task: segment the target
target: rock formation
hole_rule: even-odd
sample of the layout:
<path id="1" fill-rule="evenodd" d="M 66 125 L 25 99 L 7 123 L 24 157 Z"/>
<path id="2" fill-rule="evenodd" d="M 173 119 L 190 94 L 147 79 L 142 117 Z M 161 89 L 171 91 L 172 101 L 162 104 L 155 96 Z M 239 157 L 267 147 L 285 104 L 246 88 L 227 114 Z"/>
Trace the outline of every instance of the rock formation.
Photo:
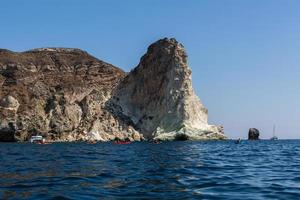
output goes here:
<path id="1" fill-rule="evenodd" d="M 221 127 L 208 125 L 207 120 L 207 111 L 193 91 L 191 77 L 191 71 L 187 64 L 187 55 L 183 46 L 174 39 L 162 39 L 149 46 L 147 53 L 141 59 L 140 64 L 122 80 L 115 90 L 113 100 L 109 103 L 112 103 L 115 112 L 131 119 L 136 129 L 142 133 L 146 138 L 153 139 L 169 140 L 180 139 L 223 139 L 224 135 Z"/>
<path id="2" fill-rule="evenodd" d="M 78 49 L 58 48 L 44 48 L 18 53 L 0 49 L 0 141 L 24 141 L 29 139 L 31 135 L 40 134 L 49 140 L 60 141 L 92 140 L 107 141 L 116 139 L 138 141 L 144 138 L 168 140 L 179 139 L 225 139 L 222 127 L 207 125 L 207 111 L 193 91 L 191 81 L 191 71 L 187 64 L 187 56 L 182 45 L 174 39 L 162 39 L 151 45 L 138 66 L 128 74 L 110 64 L 101 61 Z"/>
<path id="3" fill-rule="evenodd" d="M 259 140 L 259 137 L 260 133 L 258 129 L 254 128 L 250 128 L 249 131 L 248 136 L 248 140 Z"/>

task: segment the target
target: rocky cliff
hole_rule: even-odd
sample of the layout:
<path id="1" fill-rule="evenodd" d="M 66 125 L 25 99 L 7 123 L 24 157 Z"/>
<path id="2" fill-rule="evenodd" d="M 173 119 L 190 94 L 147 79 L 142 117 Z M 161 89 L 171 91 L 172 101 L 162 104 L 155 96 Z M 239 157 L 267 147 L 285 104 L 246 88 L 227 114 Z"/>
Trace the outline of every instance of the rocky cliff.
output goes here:
<path id="1" fill-rule="evenodd" d="M 130 118 L 138 131 L 142 133 L 147 138 L 152 138 L 165 140 L 182 139 L 220 139 L 225 138 L 221 127 L 208 125 L 207 120 L 207 110 L 200 101 L 193 91 L 191 77 L 191 71 L 187 63 L 187 55 L 182 44 L 178 43 L 175 39 L 162 39 L 149 46 L 147 53 L 141 59 L 139 65 L 126 76 L 115 89 L 113 96 L 112 104 L 114 104 L 115 112 L 121 114 Z"/>
<path id="2" fill-rule="evenodd" d="M 193 91 L 191 81 L 191 71 L 187 64 L 187 56 L 182 45 L 174 39 L 164 39 L 158 41 L 150 46 L 137 67 L 127 74 L 118 68 L 97 59 L 85 52 L 78 49 L 58 48 L 46 48 L 36 49 L 20 53 L 13 52 L 6 50 L 0 50 L 0 141 L 24 141 L 29 139 L 32 135 L 41 134 L 49 140 L 58 141 L 91 140 L 107 141 L 116 139 L 138 141 L 144 138 L 149 139 L 221 139 L 225 138 L 221 127 L 207 125 L 207 111 Z"/>

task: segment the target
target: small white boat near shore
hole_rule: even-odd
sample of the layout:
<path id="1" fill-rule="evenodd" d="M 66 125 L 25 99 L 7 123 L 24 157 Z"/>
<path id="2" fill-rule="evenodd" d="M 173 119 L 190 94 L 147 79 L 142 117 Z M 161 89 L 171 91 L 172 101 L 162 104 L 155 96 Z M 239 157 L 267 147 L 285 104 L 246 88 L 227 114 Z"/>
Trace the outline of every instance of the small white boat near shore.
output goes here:
<path id="1" fill-rule="evenodd" d="M 39 135 L 35 136 L 33 136 L 30 138 L 30 142 L 33 143 L 43 142 L 43 137 Z"/>

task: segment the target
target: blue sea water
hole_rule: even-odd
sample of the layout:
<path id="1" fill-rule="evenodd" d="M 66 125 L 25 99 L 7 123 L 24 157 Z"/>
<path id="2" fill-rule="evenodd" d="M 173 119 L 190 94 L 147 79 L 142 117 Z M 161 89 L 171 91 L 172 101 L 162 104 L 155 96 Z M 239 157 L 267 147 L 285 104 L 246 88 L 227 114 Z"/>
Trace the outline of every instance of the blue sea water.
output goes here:
<path id="1" fill-rule="evenodd" d="M 125 145 L 117 145 L 110 143 L 87 144 L 83 143 L 57 143 L 49 145 L 39 145 L 24 143 L 0 143 L 0 199 L 244 199 L 300 199 L 300 140 L 280 140 L 276 141 L 244 141 L 240 144 L 236 144 L 232 141 L 218 141 L 196 142 L 189 141 L 167 142 L 159 144 L 153 144 L 144 142 Z"/>

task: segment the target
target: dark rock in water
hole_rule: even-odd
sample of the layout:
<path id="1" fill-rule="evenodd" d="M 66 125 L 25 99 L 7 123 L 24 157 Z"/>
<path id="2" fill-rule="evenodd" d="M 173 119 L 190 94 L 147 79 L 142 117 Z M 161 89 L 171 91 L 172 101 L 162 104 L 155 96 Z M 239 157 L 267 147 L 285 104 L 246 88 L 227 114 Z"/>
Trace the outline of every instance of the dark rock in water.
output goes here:
<path id="1" fill-rule="evenodd" d="M 189 140 L 189 136 L 185 134 L 179 134 L 175 135 L 175 140 L 178 141 L 184 141 Z"/>
<path id="2" fill-rule="evenodd" d="M 0 141 L 3 142 L 13 142 L 17 141 L 15 139 L 15 128 L 13 124 L 13 123 L 10 122 L 8 125 L 8 127 L 2 128 L 0 130 Z"/>
<path id="3" fill-rule="evenodd" d="M 248 140 L 259 140 L 259 134 L 260 134 L 258 129 L 254 128 L 250 128 L 249 131 L 248 136 Z"/>

